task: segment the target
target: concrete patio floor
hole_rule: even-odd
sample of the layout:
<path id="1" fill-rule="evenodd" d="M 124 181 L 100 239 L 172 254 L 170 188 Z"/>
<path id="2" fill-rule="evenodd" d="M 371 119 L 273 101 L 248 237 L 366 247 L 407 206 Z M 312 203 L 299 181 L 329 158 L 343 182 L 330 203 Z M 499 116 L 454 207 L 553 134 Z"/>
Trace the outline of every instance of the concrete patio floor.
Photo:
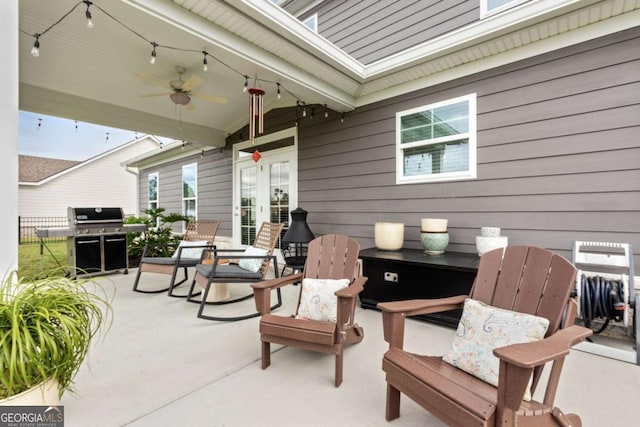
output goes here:
<path id="1" fill-rule="evenodd" d="M 274 346 L 271 366 L 265 370 L 260 369 L 259 318 L 227 323 L 202 320 L 196 317 L 197 305 L 161 294 L 142 294 L 131 291 L 136 272 L 133 268 L 128 274 L 113 274 L 97 278 L 113 296 L 113 322 L 110 329 L 94 342 L 94 346 L 76 379 L 74 394 L 68 392 L 62 399 L 67 427 L 112 426 L 442 426 L 441 422 L 407 398 L 402 396 L 401 417 L 389 423 L 384 418 L 386 384 L 381 367 L 382 356 L 387 346 L 382 337 L 382 325 L 380 312 L 358 308 L 355 320 L 364 328 L 365 338 L 361 343 L 346 348 L 344 358 L 344 382 L 338 389 L 333 386 L 334 356 Z M 566 361 L 556 404 L 566 412 L 579 413 L 585 426 L 640 425 L 640 418 L 635 409 L 640 393 L 640 366 L 574 350 Z M 438 354 L 448 347 L 455 330 L 409 319 L 406 331 L 406 347 L 419 352 Z M 288 286 L 283 293 L 284 305 L 276 311 L 287 315 L 293 311 L 298 287 Z M 210 308 L 214 310 L 254 311 L 254 303 L 250 301 Z M 169 277 L 148 273 L 145 283 L 166 283 Z"/>

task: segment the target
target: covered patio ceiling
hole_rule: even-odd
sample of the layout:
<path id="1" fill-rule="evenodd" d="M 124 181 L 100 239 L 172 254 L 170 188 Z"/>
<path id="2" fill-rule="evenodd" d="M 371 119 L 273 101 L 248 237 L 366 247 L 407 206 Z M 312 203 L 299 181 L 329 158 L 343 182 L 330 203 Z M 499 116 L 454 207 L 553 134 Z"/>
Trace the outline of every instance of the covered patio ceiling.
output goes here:
<path id="1" fill-rule="evenodd" d="M 265 91 L 265 109 L 296 105 L 297 101 L 309 104 L 325 104 L 332 110 L 343 112 L 379 100 L 495 66 L 497 60 L 507 63 L 531 54 L 529 48 L 539 53 L 637 24 L 639 4 L 616 0 L 604 1 L 542 0 L 525 4 L 511 12 L 481 21 L 464 29 L 370 64 L 364 65 L 309 29 L 281 8 L 266 0 L 95 0 L 90 6 L 94 28 L 87 28 L 86 3 L 78 0 L 19 0 L 20 57 L 19 61 L 20 109 L 183 140 L 199 146 L 224 147 L 226 135 L 248 122 L 248 96 L 242 89 L 247 75 L 249 86 L 258 85 Z M 168 97 L 172 90 L 168 82 L 179 78 L 175 67 L 184 67 L 183 80 L 196 76 L 203 80 L 192 90 L 191 108 L 177 105 Z M 40 56 L 34 58 L 29 52 L 39 32 Z M 149 63 L 153 44 L 157 43 L 155 64 Z M 203 51 L 207 52 L 208 71 L 203 70 Z M 564 37 L 563 28 L 572 29 L 573 38 Z M 278 100 L 276 83 L 280 83 L 282 96 Z M 223 98 L 227 103 L 215 102 L 216 97 Z M 579 19 L 587 10 L 589 19 Z"/>

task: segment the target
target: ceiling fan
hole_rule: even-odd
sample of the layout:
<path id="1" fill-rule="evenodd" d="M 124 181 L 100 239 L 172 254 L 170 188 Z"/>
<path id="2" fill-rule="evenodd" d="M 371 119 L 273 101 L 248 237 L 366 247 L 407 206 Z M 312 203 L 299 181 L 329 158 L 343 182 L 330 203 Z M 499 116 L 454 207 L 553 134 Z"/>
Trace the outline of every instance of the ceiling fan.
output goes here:
<path id="1" fill-rule="evenodd" d="M 174 104 L 185 107 L 187 109 L 194 109 L 195 107 L 191 102 L 191 98 L 194 97 L 216 103 L 226 104 L 227 100 L 225 98 L 193 92 L 193 90 L 203 82 L 203 79 L 194 74 L 184 81 L 183 76 L 187 69 L 182 66 L 176 66 L 175 68 L 179 78 L 166 82 L 160 81 L 141 74 L 135 74 L 140 78 L 154 84 L 171 89 L 171 92 L 167 92 L 142 95 L 141 96 L 145 97 L 168 96 Z"/>

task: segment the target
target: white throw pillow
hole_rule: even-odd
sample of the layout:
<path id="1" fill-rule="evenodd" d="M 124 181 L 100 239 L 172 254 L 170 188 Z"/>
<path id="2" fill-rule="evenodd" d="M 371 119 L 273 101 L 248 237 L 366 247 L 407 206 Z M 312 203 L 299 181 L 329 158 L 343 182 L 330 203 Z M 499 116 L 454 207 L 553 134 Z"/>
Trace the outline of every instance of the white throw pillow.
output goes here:
<path id="1" fill-rule="evenodd" d="M 296 318 L 301 319 L 336 322 L 337 320 L 337 298 L 335 292 L 348 286 L 350 282 L 348 279 L 318 279 L 304 278 L 302 282 L 302 288 L 299 307 Z"/>
<path id="2" fill-rule="evenodd" d="M 203 251 L 206 248 L 200 247 L 192 248 L 190 247 L 208 245 L 208 241 L 186 241 L 182 240 L 178 247 L 172 256 L 172 258 L 178 258 L 178 248 L 183 247 L 182 251 L 180 255 L 181 258 L 193 258 L 200 259 Z"/>
<path id="3" fill-rule="evenodd" d="M 259 271 L 264 261 L 264 258 L 240 258 L 238 265 L 242 268 L 255 273 Z M 249 256 L 265 256 L 268 254 L 268 250 L 251 246 L 249 246 L 243 253 L 242 255 Z"/>
<path id="4" fill-rule="evenodd" d="M 513 344 L 537 341 L 543 339 L 550 322 L 545 318 L 498 308 L 467 298 L 465 302 L 462 316 L 451 348 L 443 355 L 443 360 L 497 387 L 498 383 L 499 359 L 493 355 L 493 349 Z M 525 400 L 531 400 L 529 387 L 525 395 Z"/>

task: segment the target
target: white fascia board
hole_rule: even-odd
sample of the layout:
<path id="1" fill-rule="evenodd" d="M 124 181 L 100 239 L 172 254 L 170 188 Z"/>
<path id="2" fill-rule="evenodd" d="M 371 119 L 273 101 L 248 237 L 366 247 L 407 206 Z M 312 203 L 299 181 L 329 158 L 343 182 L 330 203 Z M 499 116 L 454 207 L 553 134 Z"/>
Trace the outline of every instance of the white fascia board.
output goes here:
<path id="1" fill-rule="evenodd" d="M 336 69 L 357 80 L 361 80 L 366 77 L 365 66 L 319 34 L 310 29 L 298 19 L 274 4 L 264 0 L 227 0 L 227 2 L 270 28 L 305 51 L 315 56 L 321 55 L 323 61 L 330 64 Z"/>
<path id="2" fill-rule="evenodd" d="M 165 164 L 169 162 L 196 155 L 213 150 L 221 150 L 220 148 L 212 147 L 194 147 L 187 143 L 183 146 L 182 141 L 176 141 L 163 146 L 163 147 L 122 162 L 121 165 L 125 167 L 134 167 L 139 169 L 152 167 Z"/>
<path id="3" fill-rule="evenodd" d="M 330 99 L 337 105 L 344 109 L 354 109 L 355 101 L 353 96 L 337 89 L 336 87 L 304 71 L 214 24 L 175 4 L 164 0 L 121 0 L 124 2 L 152 16 L 204 40 L 212 45 L 231 53 L 268 71 L 274 73 L 299 85 Z"/>
<path id="4" fill-rule="evenodd" d="M 553 16 L 597 2 L 595 0 L 539 0 L 525 3 L 514 8 L 493 16 L 481 19 L 474 23 L 393 55 L 370 64 L 365 67 L 365 75 L 367 79 L 375 78 L 382 74 L 394 72 L 430 58 L 439 57 L 451 52 L 457 51 L 466 46 L 475 45 L 483 41 L 489 40 L 523 26 L 527 26 Z"/>
<path id="5" fill-rule="evenodd" d="M 357 102 L 357 108 L 362 106 L 429 87 L 459 78 L 474 74 L 535 56 L 540 55 L 573 45 L 608 35 L 623 30 L 637 27 L 640 20 L 640 9 L 602 21 L 546 39 L 476 61 L 444 70 L 440 72 L 403 84 L 396 85 L 387 89 L 358 97 Z"/>

